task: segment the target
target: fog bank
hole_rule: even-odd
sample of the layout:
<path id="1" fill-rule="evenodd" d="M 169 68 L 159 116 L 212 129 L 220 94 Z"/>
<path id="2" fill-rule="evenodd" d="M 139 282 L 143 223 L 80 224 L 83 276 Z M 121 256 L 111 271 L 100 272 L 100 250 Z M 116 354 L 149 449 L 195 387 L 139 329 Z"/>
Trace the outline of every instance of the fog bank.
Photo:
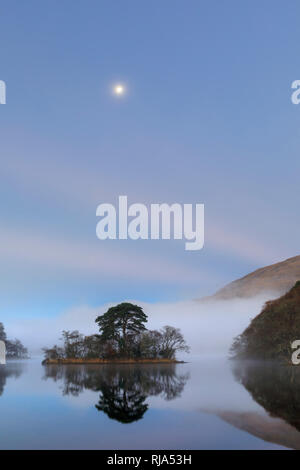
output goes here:
<path id="1" fill-rule="evenodd" d="M 241 333 L 249 323 L 261 310 L 265 301 L 272 297 L 267 293 L 254 298 L 207 302 L 195 301 L 189 301 L 169 303 L 156 303 L 152 304 L 133 300 L 129 301 L 142 306 L 148 317 L 147 328 L 152 329 L 158 329 L 167 324 L 174 326 L 181 329 L 191 349 L 190 358 L 194 355 L 215 354 L 227 355 L 229 349 L 234 337 Z M 62 313 L 53 318 L 33 319 L 28 319 L 6 322 L 6 330 L 10 338 L 18 337 L 32 354 L 39 354 L 44 346 L 48 347 L 59 343 L 62 330 L 78 330 L 86 335 L 98 332 L 95 318 L 106 311 L 112 305 L 106 304 L 98 307 L 80 306 Z"/>

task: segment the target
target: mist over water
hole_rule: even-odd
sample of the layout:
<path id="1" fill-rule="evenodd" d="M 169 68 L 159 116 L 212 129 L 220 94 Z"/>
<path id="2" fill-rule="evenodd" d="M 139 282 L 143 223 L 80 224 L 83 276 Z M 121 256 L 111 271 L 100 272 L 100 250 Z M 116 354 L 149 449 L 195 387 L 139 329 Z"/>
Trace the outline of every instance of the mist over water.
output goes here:
<path id="1" fill-rule="evenodd" d="M 291 408 L 285 400 L 286 392 L 294 393 L 292 381 L 287 380 L 288 387 L 283 389 L 279 410 L 275 406 L 279 395 L 266 388 L 260 365 L 241 364 L 237 361 L 227 361 L 228 353 L 234 337 L 241 333 L 261 310 L 265 302 L 277 296 L 267 293 L 256 298 L 221 301 L 196 301 L 152 304 L 132 301 L 142 306 L 149 319 L 147 328 L 158 329 L 167 324 L 180 328 L 191 348 L 191 354 L 178 353 L 178 358 L 188 362 L 179 364 L 131 365 L 62 365 L 42 366 L 40 357 L 17 364 L 10 362 L 2 371 L 0 410 L 4 425 L 0 426 L 1 445 L 6 448 L 29 448 L 34 438 L 36 448 L 100 448 L 128 449 L 134 441 L 136 448 L 243 449 L 300 448 L 300 435 L 287 415 L 280 416 L 280 411 Z M 29 320 L 10 324 L 7 329 L 10 335 L 18 336 L 31 350 L 32 356 L 41 354 L 41 347 L 57 344 L 63 329 L 77 330 L 85 334 L 97 333 L 96 316 L 105 312 L 110 305 L 103 305 L 99 307 L 77 307 L 51 319 Z M 6 423 L 10 423 L 11 415 L 19 405 L 24 402 L 24 396 L 29 404 L 31 418 L 28 423 L 23 415 L 29 411 L 21 405 L 20 420 L 26 423 L 26 430 L 13 426 L 8 434 Z M 276 391 L 281 372 L 276 368 L 270 372 Z M 261 396 L 267 399 L 267 406 L 261 403 Z M 274 417 L 269 415 L 269 408 L 275 409 Z M 256 373 L 252 381 L 252 369 Z M 40 403 L 44 403 L 42 415 Z M 55 427 L 50 426 L 54 418 Z"/>
<path id="2" fill-rule="evenodd" d="M 265 293 L 259 296 L 248 299 L 237 299 L 221 301 L 188 301 L 169 303 L 147 303 L 134 300 L 130 301 L 143 307 L 145 312 L 148 316 L 148 329 L 158 329 L 167 324 L 174 326 L 181 329 L 187 342 L 191 348 L 191 354 L 180 353 L 179 358 L 192 360 L 193 355 L 227 355 L 233 339 L 243 331 L 254 317 L 259 314 L 265 302 L 275 297 L 274 293 Z M 7 322 L 6 326 L 9 337 L 19 337 L 33 355 L 41 354 L 41 348 L 45 346 L 51 346 L 58 343 L 62 330 L 77 330 L 86 335 L 98 332 L 95 318 L 106 311 L 112 305 L 106 304 L 98 307 L 80 306 L 62 313 L 53 318 L 35 319 L 27 319 Z"/>

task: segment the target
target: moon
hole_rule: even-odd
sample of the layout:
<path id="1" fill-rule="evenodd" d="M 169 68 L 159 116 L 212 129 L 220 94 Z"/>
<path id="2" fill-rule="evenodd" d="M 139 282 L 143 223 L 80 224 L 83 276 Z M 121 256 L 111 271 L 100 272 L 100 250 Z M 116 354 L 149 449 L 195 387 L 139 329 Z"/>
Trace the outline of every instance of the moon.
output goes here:
<path id="1" fill-rule="evenodd" d="M 122 96 L 126 93 L 126 89 L 124 85 L 120 83 L 118 83 L 113 86 L 113 93 L 114 95 L 120 97 Z"/>

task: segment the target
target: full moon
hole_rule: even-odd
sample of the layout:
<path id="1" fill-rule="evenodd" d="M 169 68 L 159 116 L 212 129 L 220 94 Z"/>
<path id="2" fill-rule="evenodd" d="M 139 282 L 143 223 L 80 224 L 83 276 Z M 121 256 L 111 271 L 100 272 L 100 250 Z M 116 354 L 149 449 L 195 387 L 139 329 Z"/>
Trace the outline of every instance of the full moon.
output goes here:
<path id="1" fill-rule="evenodd" d="M 115 84 L 117 85 L 114 85 L 113 89 L 113 93 L 117 96 L 121 96 L 125 94 L 125 89 L 124 85 L 120 84 Z"/>

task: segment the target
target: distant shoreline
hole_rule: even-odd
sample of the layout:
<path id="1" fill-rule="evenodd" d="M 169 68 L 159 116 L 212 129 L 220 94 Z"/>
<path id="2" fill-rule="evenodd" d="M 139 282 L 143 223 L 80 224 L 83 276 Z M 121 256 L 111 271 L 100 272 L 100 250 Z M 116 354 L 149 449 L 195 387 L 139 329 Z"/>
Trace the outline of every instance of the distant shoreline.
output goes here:
<path id="1" fill-rule="evenodd" d="M 185 361 L 181 361 L 174 359 L 117 359 L 113 360 L 105 359 L 81 359 L 71 358 L 69 359 L 47 359 L 42 362 L 43 365 L 59 365 L 80 364 L 78 365 L 87 364 L 174 364 L 185 363 Z"/>

